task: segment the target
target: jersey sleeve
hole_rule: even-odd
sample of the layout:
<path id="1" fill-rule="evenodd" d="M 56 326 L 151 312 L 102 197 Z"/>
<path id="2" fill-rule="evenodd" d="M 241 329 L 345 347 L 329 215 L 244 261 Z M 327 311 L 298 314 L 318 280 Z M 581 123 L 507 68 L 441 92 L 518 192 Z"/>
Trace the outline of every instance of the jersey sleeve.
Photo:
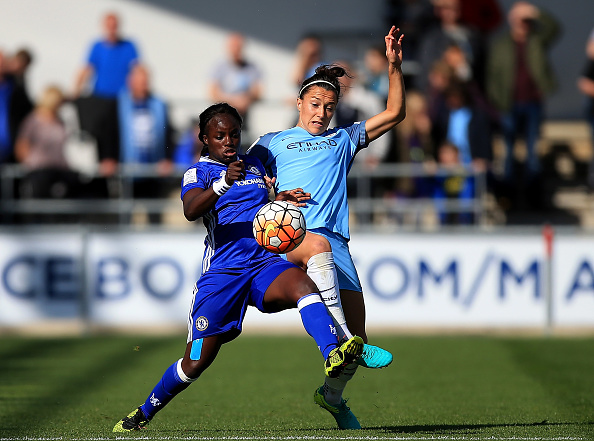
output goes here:
<path id="1" fill-rule="evenodd" d="M 269 149 L 270 143 L 276 133 L 269 133 L 262 136 L 255 141 L 249 148 L 246 153 L 251 156 L 258 158 L 263 165 L 266 170 L 270 170 L 272 168 L 274 161 L 274 157 Z"/>
<path id="2" fill-rule="evenodd" d="M 356 155 L 355 154 L 359 149 L 367 147 L 368 143 L 366 134 L 365 125 L 366 121 L 362 121 L 360 122 L 356 122 L 349 126 L 342 128 L 348 133 L 351 140 L 353 150 L 351 152 L 352 155 Z"/>
<path id="3" fill-rule="evenodd" d="M 199 162 L 188 169 L 184 174 L 182 179 L 181 198 L 183 199 L 184 195 L 191 189 L 196 188 L 201 188 L 205 190 L 211 186 L 210 177 L 205 168 L 200 166 Z"/>

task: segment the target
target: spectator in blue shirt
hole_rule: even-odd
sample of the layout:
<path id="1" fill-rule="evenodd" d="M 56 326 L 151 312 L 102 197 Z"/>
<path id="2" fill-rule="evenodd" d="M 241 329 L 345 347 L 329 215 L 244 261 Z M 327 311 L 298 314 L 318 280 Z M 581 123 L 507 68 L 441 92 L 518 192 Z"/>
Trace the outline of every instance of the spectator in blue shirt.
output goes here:
<path id="1" fill-rule="evenodd" d="M 139 57 L 137 48 L 133 42 L 121 37 L 119 31 L 119 17 L 114 13 L 109 13 L 104 16 L 103 21 L 104 36 L 92 44 L 85 65 L 79 73 L 75 86 L 75 96 L 79 96 L 85 87 L 93 79 L 92 95 L 111 98 L 115 98 L 121 89 L 125 86 L 127 76 L 132 66 L 137 62 Z"/>
<path id="2" fill-rule="evenodd" d="M 139 56 L 137 48 L 132 41 L 122 38 L 119 31 L 119 17 L 111 11 L 103 17 L 103 37 L 92 44 L 84 66 L 79 73 L 76 80 L 74 91 L 75 103 L 78 109 L 81 128 L 95 137 L 97 141 L 100 163 L 99 170 L 102 175 L 109 176 L 117 170 L 118 148 L 117 94 L 126 86 L 126 79 L 132 67 L 138 62 Z M 82 97 L 83 91 L 90 91 L 90 96 Z"/>
<path id="3" fill-rule="evenodd" d="M 120 133 L 120 163 L 130 165 L 155 165 L 155 176 L 144 176 L 133 180 L 133 196 L 139 198 L 156 198 L 165 197 L 173 187 L 167 178 L 171 175 L 173 168 L 172 158 L 174 149 L 173 132 L 168 115 L 168 109 L 165 101 L 151 92 L 150 75 L 148 70 L 144 65 L 136 64 L 129 74 L 127 87 L 118 94 L 118 110 Z M 149 213 L 149 222 L 154 223 L 160 223 L 160 213 Z"/>
<path id="4" fill-rule="evenodd" d="M 233 33 L 228 37 L 227 46 L 227 58 L 216 65 L 211 75 L 209 90 L 210 96 L 213 102 L 226 102 L 238 110 L 243 120 L 245 139 L 251 139 L 251 135 L 245 133 L 249 131 L 249 113 L 254 103 L 261 99 L 262 93 L 262 73 L 258 66 L 247 59 L 244 53 L 245 40 L 242 34 Z"/>
<path id="5" fill-rule="evenodd" d="M 30 112 L 33 106 L 23 86 L 19 84 L 11 74 L 7 73 L 8 68 L 4 54 L 0 51 L 0 164 L 14 162 L 14 145 L 21 123 Z"/>

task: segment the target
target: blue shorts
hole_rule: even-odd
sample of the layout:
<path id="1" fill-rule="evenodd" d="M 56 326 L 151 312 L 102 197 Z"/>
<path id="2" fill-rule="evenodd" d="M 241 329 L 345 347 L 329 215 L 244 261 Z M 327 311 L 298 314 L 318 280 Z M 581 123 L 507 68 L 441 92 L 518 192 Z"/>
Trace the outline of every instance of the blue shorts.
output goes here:
<path id="1" fill-rule="evenodd" d="M 244 317 L 248 306 L 256 306 L 261 312 L 268 313 L 264 305 L 264 295 L 269 286 L 281 273 L 290 268 L 297 268 L 297 266 L 284 260 L 278 256 L 274 255 L 269 258 L 252 263 L 248 263 L 244 268 L 211 268 L 200 277 L 195 286 L 188 322 L 188 342 L 198 339 L 227 332 L 232 329 L 241 330 Z"/>
<path id="2" fill-rule="evenodd" d="M 347 240 L 339 234 L 331 231 L 325 228 L 317 228 L 307 231 L 318 234 L 326 238 L 330 243 L 337 272 L 339 288 L 342 290 L 350 290 L 358 292 L 362 292 L 361 284 L 354 264 L 350 253 Z"/>

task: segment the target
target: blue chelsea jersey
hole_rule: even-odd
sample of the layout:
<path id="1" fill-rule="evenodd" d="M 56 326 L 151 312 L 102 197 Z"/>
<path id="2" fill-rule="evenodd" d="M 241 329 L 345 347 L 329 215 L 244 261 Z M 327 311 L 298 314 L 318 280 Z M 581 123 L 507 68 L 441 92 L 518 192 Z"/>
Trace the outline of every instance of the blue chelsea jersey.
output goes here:
<path id="1" fill-rule="evenodd" d="M 207 232 L 202 272 L 206 272 L 211 267 L 240 268 L 244 267 L 247 261 L 270 258 L 272 254 L 258 245 L 253 236 L 252 224 L 256 213 L 262 206 L 268 202 L 268 191 L 263 178 L 265 171 L 260 161 L 256 157 L 238 156 L 245 162 L 246 176 L 244 180 L 236 181 L 226 193 L 220 196 L 213 209 L 202 217 Z M 199 162 L 195 164 L 186 171 L 183 177 L 181 195 L 182 199 L 186 192 L 193 188 L 207 189 L 212 186 L 213 182 L 225 175 L 227 169 L 226 165 L 210 159 L 206 156 L 200 158 Z"/>
<path id="2" fill-rule="evenodd" d="M 302 208 L 308 229 L 325 228 L 349 239 L 347 191 L 346 179 L 356 153 L 360 149 L 367 146 L 366 140 L 365 121 L 348 126 L 331 129 L 320 135 L 312 135 L 301 127 L 294 127 L 285 131 L 266 134 L 260 138 L 250 147 L 248 154 L 256 156 L 276 178 L 276 191 L 282 191 L 300 187 L 306 192 L 311 193 L 311 200 L 307 202 L 307 206 Z"/>

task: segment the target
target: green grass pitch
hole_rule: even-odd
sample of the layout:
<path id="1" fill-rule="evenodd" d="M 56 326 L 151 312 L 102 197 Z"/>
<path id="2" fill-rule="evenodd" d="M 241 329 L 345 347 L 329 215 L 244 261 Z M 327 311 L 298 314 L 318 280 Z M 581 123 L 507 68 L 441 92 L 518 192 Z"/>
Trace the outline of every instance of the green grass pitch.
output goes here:
<path id="1" fill-rule="evenodd" d="M 205 439 L 328 440 L 338 439 L 399 440 L 594 440 L 594 338 L 525 338 L 473 336 L 376 336 L 373 342 L 395 353 L 394 363 L 385 370 L 368 370 L 360 368 L 344 394 L 363 427 L 362 431 L 338 431 L 330 415 L 312 403 L 313 392 L 323 381 L 322 359 L 312 339 L 298 336 L 269 336 L 244 335 L 225 346 L 211 368 L 158 415 L 144 431 L 126 436 L 117 436 L 110 431 L 116 422 L 142 402 L 164 370 L 183 353 L 185 337 L 112 336 L 49 339 L 0 337 L 0 440 L 99 440 L 112 439 L 199 440 Z"/>

